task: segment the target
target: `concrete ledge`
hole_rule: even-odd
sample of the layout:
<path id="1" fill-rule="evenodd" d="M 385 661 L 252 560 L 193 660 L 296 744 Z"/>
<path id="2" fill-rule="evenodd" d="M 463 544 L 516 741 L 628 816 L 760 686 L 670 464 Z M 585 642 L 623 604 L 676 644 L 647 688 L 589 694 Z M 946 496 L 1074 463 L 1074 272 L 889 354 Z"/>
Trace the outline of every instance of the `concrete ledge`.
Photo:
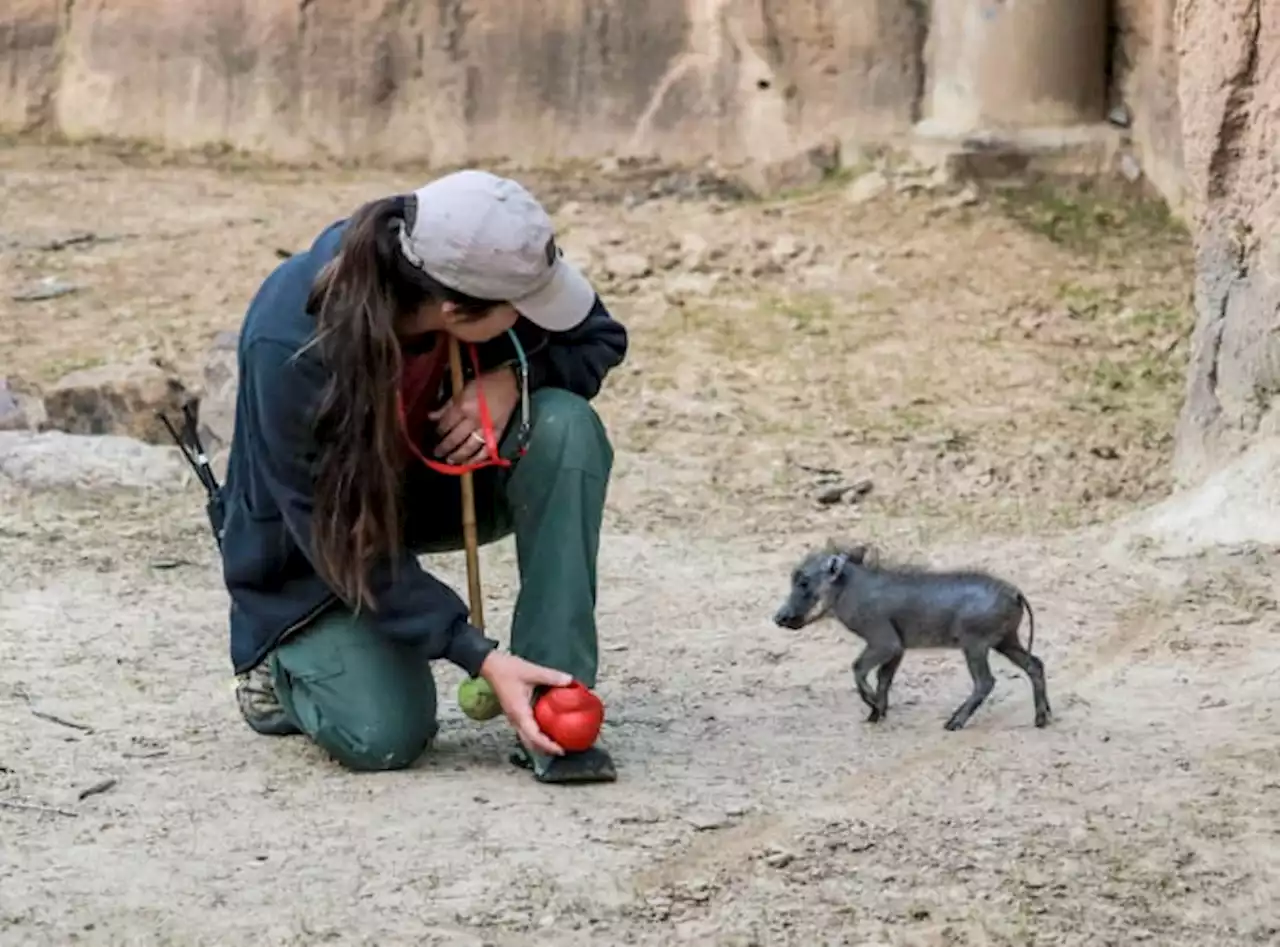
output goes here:
<path id="1" fill-rule="evenodd" d="M 1106 123 L 1018 130 L 1013 132 L 978 132 L 959 135 L 942 130 L 937 123 L 926 120 L 916 125 L 906 146 L 914 160 L 931 167 L 944 167 L 948 176 L 958 179 L 999 180 L 1019 178 L 1030 175 L 1097 176 L 1116 172 L 1122 155 L 1126 153 L 1129 139 L 1123 130 Z"/>

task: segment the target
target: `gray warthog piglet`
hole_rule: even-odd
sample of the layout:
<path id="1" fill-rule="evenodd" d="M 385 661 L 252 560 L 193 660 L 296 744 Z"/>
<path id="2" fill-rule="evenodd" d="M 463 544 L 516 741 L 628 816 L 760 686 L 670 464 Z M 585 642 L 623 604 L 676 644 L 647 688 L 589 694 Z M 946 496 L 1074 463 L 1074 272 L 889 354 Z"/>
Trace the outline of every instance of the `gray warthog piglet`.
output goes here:
<path id="1" fill-rule="evenodd" d="M 832 614 L 867 644 L 852 666 L 859 695 L 870 709 L 868 722 L 879 722 L 888 712 L 888 692 L 906 649 L 949 648 L 963 651 L 973 682 L 973 691 L 946 722 L 946 730 L 960 730 L 989 695 L 995 684 L 987 656 L 993 648 L 1028 675 L 1033 689 L 1036 727 L 1045 727 L 1051 715 L 1042 661 L 1029 652 L 1034 642 L 1034 613 L 1020 590 L 1004 580 L 980 571 L 935 571 L 911 567 L 881 567 L 874 551 L 866 546 L 829 543 L 827 548 L 807 554 L 792 573 L 790 594 L 773 619 L 783 628 L 797 629 Z M 1027 649 L 1021 645 L 1018 635 L 1024 607 L 1030 620 Z M 869 671 L 879 668 L 874 693 L 868 682 Z"/>

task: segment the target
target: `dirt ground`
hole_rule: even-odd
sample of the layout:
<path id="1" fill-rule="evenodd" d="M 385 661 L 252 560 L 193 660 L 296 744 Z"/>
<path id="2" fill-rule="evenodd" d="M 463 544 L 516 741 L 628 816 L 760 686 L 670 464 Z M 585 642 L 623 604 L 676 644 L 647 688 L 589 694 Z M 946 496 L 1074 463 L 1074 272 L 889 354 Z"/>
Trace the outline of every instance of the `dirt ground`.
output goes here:
<path id="1" fill-rule="evenodd" d="M 843 180 L 779 200 L 746 202 L 696 175 L 643 168 L 576 168 L 521 174 L 557 214 L 567 250 L 600 279 L 608 304 L 631 331 L 631 352 L 597 401 L 618 451 L 599 568 L 606 739 L 621 768 L 616 785 L 571 789 L 541 787 L 505 762 L 506 726 L 468 722 L 450 699 L 459 673 L 443 665 L 440 745 L 406 773 L 348 775 L 301 740 L 257 738 L 236 716 L 226 651 L 226 602 L 196 486 L 88 491 L 38 489 L 0 479 L 0 800 L 47 808 L 0 808 L 0 944 L 443 944 L 989 945 L 1268 944 L 1280 937 L 1280 793 L 1274 689 L 1280 658 L 1274 601 L 1280 558 L 1272 548 L 1213 549 L 1183 560 L 1113 540 L 1115 520 L 1162 498 L 1191 319 L 1188 238 L 1152 207 L 1040 187 L 966 197 L 895 171 L 879 199 L 850 201 Z M 236 327 L 249 296 L 276 261 L 365 198 L 418 183 L 425 171 L 287 170 L 81 149 L 0 149 L 0 375 L 46 385 L 71 368 L 154 352 L 194 376 L 215 332 Z M 1028 682 L 997 657 L 997 691 L 963 733 L 941 728 L 970 685 L 958 654 L 909 655 L 887 721 L 869 727 L 848 673 L 857 641 L 831 624 L 787 633 L 769 623 L 795 557 L 832 534 L 873 541 L 892 559 L 994 567 L 1022 586 L 1033 603 L 1056 721 L 1034 730 Z M 507 542 L 482 555 L 491 631 L 504 636 L 516 575 Z M 79 292 L 43 302 L 11 302 L 11 293 L 51 275 L 79 284 Z M 854 503 L 819 503 L 822 492 L 868 480 L 872 488 Z M 464 588 L 461 557 L 439 557 L 438 568 Z M 94 236 L 55 250 L 49 244 L 86 231 Z"/>

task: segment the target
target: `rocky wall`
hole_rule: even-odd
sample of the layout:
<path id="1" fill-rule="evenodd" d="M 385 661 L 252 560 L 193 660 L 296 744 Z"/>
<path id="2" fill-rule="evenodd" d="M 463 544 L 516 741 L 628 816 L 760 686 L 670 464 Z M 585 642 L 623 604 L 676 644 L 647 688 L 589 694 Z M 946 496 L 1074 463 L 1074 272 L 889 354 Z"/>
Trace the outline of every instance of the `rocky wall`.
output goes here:
<path id="1" fill-rule="evenodd" d="M 79 137 L 108 135 L 180 147 L 226 144 L 294 161 L 326 156 L 445 164 L 503 156 L 531 161 L 638 151 L 673 158 L 712 154 L 729 159 L 791 155 L 821 138 L 868 139 L 909 128 L 918 108 L 925 10 L 913 0 L 422 0 L 6 0 L 0 12 L 0 126 Z"/>
<path id="2" fill-rule="evenodd" d="M 1178 0 L 1179 90 L 1187 194 L 1194 224 L 1197 265 L 1195 296 L 1197 312 L 1186 401 L 1178 429 L 1176 465 L 1183 480 L 1198 478 L 1236 456 L 1254 440 L 1280 435 L 1280 176 L 1280 0 Z"/>

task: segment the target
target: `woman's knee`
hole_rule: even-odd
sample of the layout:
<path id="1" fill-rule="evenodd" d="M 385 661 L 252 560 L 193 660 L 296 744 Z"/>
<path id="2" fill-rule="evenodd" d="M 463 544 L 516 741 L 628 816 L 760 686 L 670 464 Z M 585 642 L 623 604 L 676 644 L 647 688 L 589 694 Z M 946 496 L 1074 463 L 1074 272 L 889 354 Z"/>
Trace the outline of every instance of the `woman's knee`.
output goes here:
<path id="1" fill-rule="evenodd" d="M 337 611 L 318 619 L 314 627 L 278 649 L 274 657 L 277 695 L 301 730 L 342 765 L 353 770 L 385 770 L 405 768 L 419 758 L 436 733 L 436 690 L 428 663 L 413 650 L 383 639 L 352 614 Z"/>
<path id="2" fill-rule="evenodd" d="M 613 463 L 613 450 L 603 422 L 590 402 L 580 396 L 562 389 L 549 388 L 536 391 L 531 398 L 531 431 L 528 454 L 556 460 L 560 466 L 569 466 L 608 476 Z"/>
<path id="3" fill-rule="evenodd" d="M 346 721 L 335 719 L 312 734 L 312 739 L 345 768 L 355 771 L 388 771 L 409 768 L 426 751 L 438 730 L 434 719 L 414 718 L 402 715 L 386 714 L 378 718 Z"/>

